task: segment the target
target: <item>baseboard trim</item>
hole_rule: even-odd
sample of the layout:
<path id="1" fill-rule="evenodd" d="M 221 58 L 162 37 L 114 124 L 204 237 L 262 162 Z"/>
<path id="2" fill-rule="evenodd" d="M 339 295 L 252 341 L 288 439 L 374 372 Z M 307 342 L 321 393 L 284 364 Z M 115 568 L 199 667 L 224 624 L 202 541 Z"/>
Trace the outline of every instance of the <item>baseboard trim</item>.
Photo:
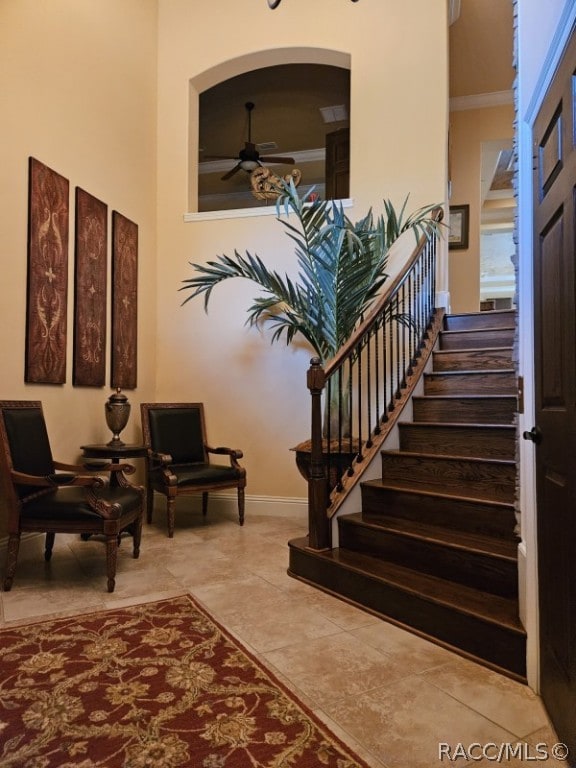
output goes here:
<path id="1" fill-rule="evenodd" d="M 308 506 L 307 497 L 276 497 L 260 495 L 246 495 L 245 500 L 247 521 L 249 515 L 267 515 L 279 517 L 288 517 L 303 521 L 307 521 Z M 225 512 L 237 513 L 237 493 L 233 493 L 210 494 L 210 503 L 218 504 Z M 157 498 L 161 503 L 161 497 L 157 494 Z"/>
<path id="2" fill-rule="evenodd" d="M 306 523 L 308 510 L 307 497 L 276 497 L 260 495 L 246 495 L 245 501 L 246 507 L 245 511 L 247 522 L 251 515 L 290 518 L 296 521 Z M 233 517 L 237 516 L 237 494 L 233 493 L 210 493 L 210 502 L 219 512 Z M 162 495 L 156 494 L 155 503 L 159 511 L 165 508 Z M 3 535 L 0 539 L 0 550 L 7 550 L 8 535 Z M 23 533 L 22 541 L 27 540 L 25 539 L 45 534 L 31 533 Z M 187 498 L 200 505 L 200 496 Z"/>

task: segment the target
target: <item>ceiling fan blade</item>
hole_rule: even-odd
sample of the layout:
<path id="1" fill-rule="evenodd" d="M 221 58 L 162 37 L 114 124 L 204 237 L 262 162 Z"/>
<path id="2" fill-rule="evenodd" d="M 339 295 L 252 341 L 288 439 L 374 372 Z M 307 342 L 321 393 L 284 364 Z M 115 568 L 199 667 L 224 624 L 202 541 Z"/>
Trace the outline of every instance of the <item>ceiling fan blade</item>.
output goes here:
<path id="1" fill-rule="evenodd" d="M 221 177 L 221 181 L 225 181 L 229 179 L 233 176 L 239 171 L 241 167 L 241 163 L 239 163 L 235 166 L 223 176 Z"/>
<path id="2" fill-rule="evenodd" d="M 288 157 L 269 156 L 265 155 L 260 155 L 260 160 L 264 162 L 272 163 L 287 164 L 295 164 L 294 158 Z"/>
<path id="3" fill-rule="evenodd" d="M 207 156 L 202 155 L 200 158 L 200 162 L 208 161 L 213 160 L 238 160 L 238 155 L 205 155 Z"/>

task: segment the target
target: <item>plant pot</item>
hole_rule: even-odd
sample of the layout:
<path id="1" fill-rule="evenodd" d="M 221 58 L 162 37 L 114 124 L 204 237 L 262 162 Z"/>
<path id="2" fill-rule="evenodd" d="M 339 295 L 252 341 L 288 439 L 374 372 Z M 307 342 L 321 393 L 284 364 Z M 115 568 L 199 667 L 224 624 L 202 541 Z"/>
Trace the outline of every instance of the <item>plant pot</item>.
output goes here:
<path id="1" fill-rule="evenodd" d="M 322 440 L 323 448 L 324 472 L 327 479 L 329 492 L 337 485 L 339 479 L 345 472 L 356 456 L 359 448 L 359 444 L 357 439 L 352 439 L 352 451 L 339 453 L 339 441 L 335 439 L 330 441 L 330 453 L 328 453 L 328 442 L 325 438 Z M 310 478 L 311 456 L 311 440 L 307 440 L 290 449 L 296 453 L 296 464 L 302 476 L 307 482 Z M 350 448 L 350 440 L 346 438 L 346 447 Z"/>

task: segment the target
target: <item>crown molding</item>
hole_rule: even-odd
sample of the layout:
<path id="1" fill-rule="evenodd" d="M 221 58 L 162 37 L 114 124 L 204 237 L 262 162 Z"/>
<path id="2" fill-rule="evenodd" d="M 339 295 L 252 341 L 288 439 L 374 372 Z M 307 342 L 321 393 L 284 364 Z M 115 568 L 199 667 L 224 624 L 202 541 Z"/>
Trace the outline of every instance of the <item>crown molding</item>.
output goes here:
<path id="1" fill-rule="evenodd" d="M 514 100 L 513 89 L 508 90 L 450 98 L 450 111 L 459 111 L 480 109 L 505 105 L 513 104 Z"/>

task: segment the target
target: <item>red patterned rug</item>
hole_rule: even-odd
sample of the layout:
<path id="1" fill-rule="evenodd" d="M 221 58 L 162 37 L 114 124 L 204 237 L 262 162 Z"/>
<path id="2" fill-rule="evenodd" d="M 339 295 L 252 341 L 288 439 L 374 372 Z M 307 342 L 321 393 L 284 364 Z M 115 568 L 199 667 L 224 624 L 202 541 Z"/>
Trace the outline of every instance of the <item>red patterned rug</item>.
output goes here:
<path id="1" fill-rule="evenodd" d="M 75 617 L 45 621 L 0 631 L 0 765 L 4 768 L 95 768 L 169 768 L 187 766 L 198 768 L 368 768 L 248 652 L 187 595 L 173 599 Z"/>

